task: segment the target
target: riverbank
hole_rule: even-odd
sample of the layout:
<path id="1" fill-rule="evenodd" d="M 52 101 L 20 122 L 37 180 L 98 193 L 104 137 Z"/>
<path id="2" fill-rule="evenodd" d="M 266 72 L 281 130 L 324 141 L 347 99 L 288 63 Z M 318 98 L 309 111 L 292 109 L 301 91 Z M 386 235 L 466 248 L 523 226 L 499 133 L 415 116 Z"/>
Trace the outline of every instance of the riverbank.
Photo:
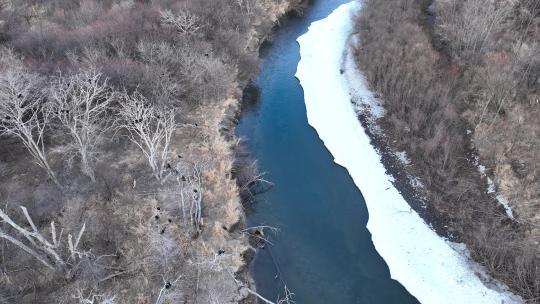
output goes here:
<path id="1" fill-rule="evenodd" d="M 203 303 L 226 303 L 255 302 L 249 293 L 250 281 L 248 269 L 250 247 L 246 233 L 242 231 L 245 215 L 233 171 L 237 144 L 233 131 L 243 89 L 248 80 L 256 76 L 259 47 L 281 18 L 290 11 L 300 9 L 301 0 L 263 1 L 170 1 L 166 2 L 96 1 L 62 5 L 45 1 L 21 6 L 9 1 L 0 7 L 0 52 L 0 79 L 3 95 L 14 69 L 22 79 L 39 79 L 31 90 L 48 102 L 38 103 L 44 110 L 64 87 L 95 88 L 99 82 L 101 93 L 88 97 L 87 104 L 111 98 L 92 129 L 100 129 L 91 135 L 102 140 L 92 141 L 92 179 L 80 170 L 78 153 L 58 118 L 48 126 L 47 115 L 38 118 L 44 129 L 41 153 L 46 155 L 57 184 L 51 181 L 44 170 L 39 170 L 21 142 L 9 137 L 4 115 L 0 132 L 0 199 L 3 203 L 2 211 L 14 220 L 1 226 L 0 303 Z M 144 119 L 130 119 L 120 116 L 126 111 L 118 110 L 130 99 L 140 98 L 135 104 L 143 104 L 149 115 L 142 128 L 152 136 L 151 148 L 142 144 L 144 135 L 130 131 Z M 20 232 L 28 226 L 19 206 L 25 206 L 36 226 L 32 225 L 35 235 L 40 231 L 44 239 L 23 238 Z M 71 90 L 64 96 L 66 105 L 80 97 Z M 161 121 L 162 113 L 170 114 L 175 123 Z M 77 75 L 80 82 L 72 86 L 67 77 Z M 187 18 L 193 23 L 188 27 L 177 20 Z M 158 160 L 151 155 L 150 149 L 160 150 Z M 1 99 L 3 111 L 10 98 Z M 78 234 L 74 249 L 70 238 Z M 21 15 L 31 13 L 32 17 L 22 20 Z"/>
<path id="2" fill-rule="evenodd" d="M 229 215 L 233 211 L 232 225 L 224 226 L 230 229 L 222 228 L 233 234 L 234 242 L 239 241 L 242 245 L 236 259 L 233 261 L 234 269 L 232 278 L 237 287 L 236 292 L 241 296 L 236 299 L 237 303 L 248 304 L 257 304 L 257 288 L 249 270 L 249 266 L 257 250 L 251 242 L 250 235 L 242 228 L 246 228 L 245 216 L 245 206 L 251 202 L 246 202 L 242 192 L 242 188 L 250 185 L 242 185 L 237 176 L 244 170 L 248 170 L 244 174 L 257 174 L 258 172 L 250 172 L 251 166 L 243 158 L 247 157 L 250 161 L 249 155 L 243 155 L 240 139 L 235 136 L 234 131 L 243 107 L 243 93 L 250 84 L 252 75 L 248 77 L 241 77 L 243 71 L 239 72 L 236 87 L 231 89 L 231 95 L 219 109 L 220 114 L 216 118 L 216 124 L 211 128 L 218 133 L 221 141 L 231 149 L 226 153 L 228 161 L 224 174 L 231 177 L 236 184 L 235 203 L 224 210 L 214 210 L 216 219 L 221 221 L 224 213 Z M 303 9 L 308 5 L 308 0 L 284 0 L 277 3 L 273 3 L 266 8 L 270 22 L 266 20 L 260 24 L 270 24 L 270 26 L 261 26 L 255 30 L 246 48 L 257 56 L 260 60 L 259 53 L 264 45 L 271 37 L 273 32 L 279 29 L 280 21 L 290 13 L 301 14 Z M 217 108 L 205 109 L 211 111 Z M 223 224 L 218 221 L 217 226 Z M 215 231 L 222 231 L 218 227 Z"/>
<path id="3" fill-rule="evenodd" d="M 539 3 L 524 1 L 501 1 L 496 4 L 478 0 L 467 1 L 463 7 L 444 0 L 414 2 L 398 0 L 396 4 L 380 1 L 368 1 L 362 12 L 355 17 L 355 33 L 362 43 L 357 46 L 351 45 L 354 59 L 366 77 L 369 88 L 376 93 L 385 114 L 375 120 L 383 146 L 391 153 L 405 155 L 408 163 L 400 165 L 407 175 L 420 182 L 422 187 L 414 189 L 426 198 L 426 211 L 434 220 L 444 223 L 437 232 L 456 241 L 467 244 L 472 258 L 485 267 L 491 276 L 503 282 L 527 301 L 538 302 L 540 293 L 539 240 L 535 221 L 538 195 L 537 149 L 531 148 L 538 145 L 538 105 L 538 52 L 528 54 L 525 50 L 538 41 Z M 461 44 L 464 36 L 472 37 L 480 31 L 473 22 L 491 18 L 503 18 L 489 29 L 477 47 L 470 48 Z M 396 13 L 397 18 L 386 18 Z"/>
<path id="4" fill-rule="evenodd" d="M 308 120 L 335 158 L 335 162 L 346 168 L 361 191 L 368 207 L 370 217 L 368 227 L 372 234 L 373 242 L 378 251 L 388 264 L 392 277 L 400 282 L 423 303 L 499 303 L 519 303 L 520 299 L 506 291 L 493 286 L 487 286 L 476 274 L 470 260 L 454 248 L 459 247 L 439 237 L 411 207 L 395 187 L 393 177 L 387 174 L 381 156 L 371 144 L 371 140 L 366 134 L 351 104 L 350 92 L 343 74 L 342 59 L 349 34 L 352 30 L 351 14 L 356 8 L 354 2 L 338 9 L 326 19 L 312 24 L 308 33 L 300 38 L 302 60 L 299 63 L 297 75 L 304 89 Z M 365 82 L 360 82 L 356 92 L 361 91 L 360 99 L 369 101 L 376 98 L 369 90 Z M 334 41 L 331 45 L 320 46 L 317 41 Z"/>

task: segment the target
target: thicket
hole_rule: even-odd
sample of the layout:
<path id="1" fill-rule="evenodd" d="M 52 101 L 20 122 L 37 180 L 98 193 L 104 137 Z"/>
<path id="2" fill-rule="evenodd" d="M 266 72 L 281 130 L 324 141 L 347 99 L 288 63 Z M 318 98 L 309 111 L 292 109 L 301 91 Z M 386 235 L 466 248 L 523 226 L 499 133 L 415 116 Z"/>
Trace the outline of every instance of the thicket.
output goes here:
<path id="1" fill-rule="evenodd" d="M 366 0 L 361 13 L 356 19 L 356 30 L 361 40 L 355 49 L 355 55 L 373 90 L 381 95 L 386 113 L 380 122 L 388 134 L 394 149 L 407 152 L 412 161 L 412 173 L 420 178 L 425 186 L 429 210 L 449 224 L 448 233 L 467 244 L 474 259 L 484 265 L 493 276 L 501 280 L 531 302 L 538 301 L 540 294 L 540 261 L 538 257 L 538 235 L 531 233 L 534 223 L 530 219 L 536 216 L 538 208 L 531 214 L 519 213 L 516 220 L 509 219 L 492 195 L 486 192 L 486 184 L 478 172 L 476 157 L 495 167 L 502 154 L 521 153 L 511 158 L 524 160 L 531 167 L 526 172 L 536 172 L 536 165 L 540 159 L 537 152 L 539 120 L 537 101 L 540 54 L 538 50 L 540 2 L 527 0 L 514 2 L 472 0 L 426 1 L 404 0 L 390 1 Z M 528 188 L 538 187 L 538 174 L 529 174 Z M 521 151 L 514 148 L 521 145 Z"/>
<path id="2" fill-rule="evenodd" d="M 0 231 L 2 258 L 0 262 L 0 302 L 18 302 L 31 294 L 46 302 L 52 300 L 83 303 L 133 303 L 150 299 L 155 303 L 184 301 L 198 292 L 202 266 L 222 269 L 217 254 L 210 263 L 198 250 L 185 248 L 202 233 L 204 204 L 221 199 L 221 222 L 234 221 L 235 207 L 227 205 L 238 196 L 236 186 L 229 180 L 231 147 L 211 130 L 221 103 L 236 92 L 239 83 L 243 83 L 257 72 L 257 51 L 260 35 L 272 27 L 275 12 L 269 11 L 287 1 L 271 0 L 154 0 L 50 0 L 0 0 L 0 182 L 0 198 L 5 201 L 13 194 L 12 187 L 56 197 L 39 206 L 33 201 L 23 216 L 17 216 L 19 199 L 9 205 L 2 200 Z M 234 292 L 240 283 L 231 274 L 221 271 L 236 288 L 212 287 L 207 296 L 221 302 L 220 293 Z M 35 172 L 36 179 L 22 178 L 27 170 L 35 170 L 26 157 L 17 153 L 24 150 L 43 171 Z M 140 189 L 156 198 L 141 197 L 132 189 Z M 133 154 L 139 155 L 149 167 L 139 166 Z M 7 172 L 18 179 L 16 186 L 8 182 Z M 117 294 L 121 287 L 134 288 L 127 294 Z M 198 270 L 178 275 L 190 265 Z M 140 178 L 140 170 L 155 178 Z M 45 180 L 46 175 L 55 186 L 51 188 Z M 31 269 L 17 269 L 27 263 Z M 81 170 L 70 170 L 74 163 Z M 29 255 L 17 256 L 22 250 Z"/>

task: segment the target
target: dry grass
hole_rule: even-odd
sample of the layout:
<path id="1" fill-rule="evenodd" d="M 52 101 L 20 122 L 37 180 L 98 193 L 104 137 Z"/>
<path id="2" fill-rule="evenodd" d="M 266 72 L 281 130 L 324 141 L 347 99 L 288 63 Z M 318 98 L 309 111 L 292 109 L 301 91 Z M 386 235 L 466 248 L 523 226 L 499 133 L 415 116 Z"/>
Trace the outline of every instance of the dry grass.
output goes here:
<path id="1" fill-rule="evenodd" d="M 177 181 L 170 177 L 163 185 L 152 180 L 144 159 L 137 153 L 135 148 L 120 140 L 116 149 L 109 147 L 107 157 L 103 159 L 108 170 L 97 170 L 106 174 L 97 174 L 99 184 L 89 187 L 85 178 L 72 173 L 61 178 L 71 178 L 69 195 L 55 194 L 54 187 L 37 175 L 33 186 L 24 171 L 34 169 L 22 152 L 17 159 L 10 159 L 10 167 L 16 174 L 4 175 L 1 181 L 3 199 L 9 198 L 10 210 L 19 205 L 27 205 L 35 218 L 44 219 L 56 218 L 60 227 L 77 227 L 83 220 L 90 229 L 83 239 L 82 248 L 92 249 L 94 255 L 115 255 L 102 261 L 112 267 L 100 273 L 79 273 L 75 282 L 53 283 L 51 275 L 29 257 L 20 254 L 18 259 L 5 259 L 2 264 L 8 284 L 3 292 L 7 295 L 19 294 L 23 296 L 22 302 L 33 303 L 71 302 L 70 297 L 82 288 L 85 294 L 89 292 L 89 285 L 117 272 L 125 273 L 97 285 L 95 289 L 102 293 L 114 294 L 118 303 L 154 303 L 163 284 L 162 277 L 169 281 L 181 274 L 183 278 L 177 282 L 173 292 L 167 294 L 166 299 L 177 301 L 193 300 L 195 295 L 201 303 L 211 303 L 208 297 L 219 297 L 219 303 L 234 303 L 240 300 L 237 283 L 231 276 L 246 266 L 242 256 L 247 247 L 247 241 L 241 233 L 233 230 L 242 220 L 243 213 L 235 182 L 230 176 L 233 159 L 232 143 L 226 142 L 219 133 L 219 121 L 223 119 L 223 107 L 208 105 L 205 110 L 203 106 L 188 117 L 191 121 L 196 122 L 200 127 L 177 132 L 174 139 L 175 155 L 182 155 L 182 161 L 193 159 L 204 163 L 204 201 L 202 234 L 194 239 L 194 231 L 188 220 L 185 224 L 180 213 Z M 212 260 L 219 250 L 224 250 L 227 254 L 220 258 L 220 271 L 214 270 L 210 273 L 200 267 L 201 259 Z M 16 257 L 17 248 L 4 244 L 3 257 Z M 38 276 L 20 270 L 20 265 L 27 265 L 37 270 Z M 30 187 L 40 189 L 34 193 L 22 190 Z M 223 106 L 236 101 L 227 100 Z M 43 194 L 53 195 L 46 200 Z"/>

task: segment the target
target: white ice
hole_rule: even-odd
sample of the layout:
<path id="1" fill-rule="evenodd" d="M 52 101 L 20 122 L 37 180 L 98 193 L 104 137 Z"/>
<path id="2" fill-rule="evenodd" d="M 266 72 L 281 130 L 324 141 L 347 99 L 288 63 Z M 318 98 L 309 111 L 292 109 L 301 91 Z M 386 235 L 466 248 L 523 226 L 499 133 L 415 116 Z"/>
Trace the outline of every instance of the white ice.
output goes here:
<path id="1" fill-rule="evenodd" d="M 357 118 L 354 108 L 350 101 L 349 89 L 340 70 L 342 58 L 352 27 L 351 14 L 361 7 L 356 1 L 341 6 L 325 19 L 313 23 L 306 34 L 299 38 L 301 58 L 296 75 L 303 87 L 309 124 L 314 127 L 323 141 L 334 157 L 336 163 L 346 168 L 365 199 L 369 213 L 369 221 L 367 226 L 371 233 L 374 245 L 389 267 L 392 278 L 397 280 L 422 303 L 521 303 L 520 298 L 493 285 L 488 288 L 475 273 L 476 268 L 466 255 L 458 252 L 452 248 L 453 244 L 438 236 L 411 208 L 391 183 L 380 158 Z M 368 98 L 373 95 L 368 91 L 365 81 L 357 84 L 356 91 L 360 90 Z"/>

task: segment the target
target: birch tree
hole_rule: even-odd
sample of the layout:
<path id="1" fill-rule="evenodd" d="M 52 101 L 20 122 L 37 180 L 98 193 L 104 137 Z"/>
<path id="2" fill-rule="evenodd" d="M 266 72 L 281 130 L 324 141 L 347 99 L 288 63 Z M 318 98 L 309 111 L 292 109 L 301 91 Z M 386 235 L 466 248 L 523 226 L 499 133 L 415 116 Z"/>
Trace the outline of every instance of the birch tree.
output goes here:
<path id="1" fill-rule="evenodd" d="M 44 98 L 42 91 L 42 78 L 36 74 L 27 72 L 23 69 L 8 68 L 0 74 L 0 133 L 18 138 L 23 144 L 32 156 L 37 164 L 46 171 L 50 178 L 58 185 L 60 185 L 47 157 L 44 136 L 50 120 L 50 112 L 48 108 L 43 106 Z"/>
<path id="2" fill-rule="evenodd" d="M 102 74 L 95 71 L 86 71 L 81 73 L 66 77 L 57 77 L 51 90 L 51 106 L 55 116 L 63 128 L 67 130 L 71 138 L 71 142 L 67 147 L 69 152 L 74 151 L 80 158 L 80 165 L 83 173 L 95 181 L 94 166 L 99 144 L 103 139 L 103 134 L 108 128 L 105 115 L 113 98 L 113 94 Z"/>
<path id="3" fill-rule="evenodd" d="M 174 111 L 165 112 L 154 107 L 148 101 L 142 94 L 136 92 L 131 95 L 124 93 L 120 101 L 119 119 L 117 125 L 121 128 L 128 130 L 128 137 L 142 152 L 146 158 L 156 180 L 162 180 L 166 164 L 170 151 L 170 144 L 172 136 L 177 126 Z"/>
<path id="4" fill-rule="evenodd" d="M 180 208 L 184 224 L 186 223 L 186 210 L 189 203 L 190 223 L 194 226 L 196 233 L 200 232 L 200 228 L 202 223 L 202 215 L 203 193 L 204 192 L 203 185 L 203 174 L 206 167 L 206 163 L 193 162 L 185 160 L 177 163 L 176 167 L 172 170 L 176 177 L 179 186 L 180 198 Z"/>
<path id="5" fill-rule="evenodd" d="M 202 172 L 203 166 L 194 163 L 192 176 L 189 181 L 190 184 L 193 189 L 192 198 L 192 202 L 190 208 L 191 221 L 195 228 L 198 233 L 200 231 L 202 216 L 203 187 L 203 179 Z"/>

